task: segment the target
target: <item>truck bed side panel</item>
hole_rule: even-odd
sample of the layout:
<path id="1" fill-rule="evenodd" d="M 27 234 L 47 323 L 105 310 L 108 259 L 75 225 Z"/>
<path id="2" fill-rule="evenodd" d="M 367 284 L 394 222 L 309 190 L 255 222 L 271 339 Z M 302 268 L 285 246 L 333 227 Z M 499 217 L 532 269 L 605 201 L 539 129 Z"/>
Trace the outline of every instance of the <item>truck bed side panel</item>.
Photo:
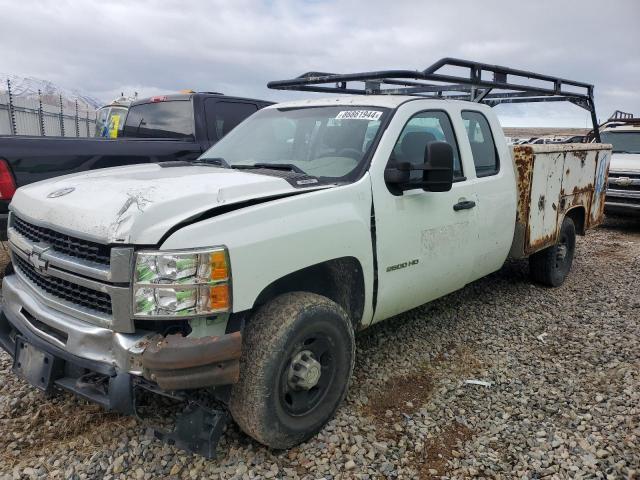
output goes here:
<path id="1" fill-rule="evenodd" d="M 518 200 L 516 231 L 510 254 L 516 258 L 526 257 L 555 243 L 560 227 L 565 216 L 570 210 L 579 209 L 584 213 L 584 223 L 578 233 L 598 225 L 603 219 L 604 196 L 609 162 L 611 157 L 611 146 L 602 144 L 560 144 L 556 145 L 537 145 L 515 146 L 513 150 L 513 159 L 517 176 Z"/>

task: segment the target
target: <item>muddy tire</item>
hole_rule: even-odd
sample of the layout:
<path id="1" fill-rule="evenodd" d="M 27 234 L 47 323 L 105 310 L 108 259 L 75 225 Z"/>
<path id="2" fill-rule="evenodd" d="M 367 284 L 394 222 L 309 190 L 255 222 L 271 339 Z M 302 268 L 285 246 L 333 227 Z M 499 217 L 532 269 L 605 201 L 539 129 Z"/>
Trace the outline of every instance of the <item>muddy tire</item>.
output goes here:
<path id="1" fill-rule="evenodd" d="M 308 292 L 294 292 L 281 295 L 263 306 L 252 316 L 244 332 L 239 382 L 233 386 L 229 407 L 233 418 L 243 431 L 264 445 L 277 449 L 286 449 L 298 444 L 315 435 L 333 416 L 346 395 L 354 364 L 355 346 L 353 327 L 347 314 L 339 305 L 325 297 Z"/>
<path id="2" fill-rule="evenodd" d="M 530 256 L 529 261 L 530 276 L 535 282 L 552 287 L 557 287 L 563 284 L 571 269 L 575 251 L 576 236 L 574 223 L 571 218 L 565 217 L 562 224 L 558 240 L 556 244 Z"/>

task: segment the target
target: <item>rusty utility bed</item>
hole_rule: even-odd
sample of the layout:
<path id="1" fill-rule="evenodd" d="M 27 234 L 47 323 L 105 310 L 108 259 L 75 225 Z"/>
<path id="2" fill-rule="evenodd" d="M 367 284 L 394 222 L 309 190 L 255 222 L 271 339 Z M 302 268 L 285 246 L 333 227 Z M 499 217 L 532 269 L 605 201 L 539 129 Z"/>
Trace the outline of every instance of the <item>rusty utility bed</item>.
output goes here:
<path id="1" fill-rule="evenodd" d="M 577 233 L 582 234 L 588 229 L 597 226 L 602 220 L 609 164 L 611 157 L 611 144 L 564 144 L 524 145 L 514 146 L 512 154 L 515 167 L 517 181 L 518 203 L 515 233 L 510 255 L 515 258 L 526 257 L 555 243 L 565 215 L 570 214 L 576 224 Z"/>

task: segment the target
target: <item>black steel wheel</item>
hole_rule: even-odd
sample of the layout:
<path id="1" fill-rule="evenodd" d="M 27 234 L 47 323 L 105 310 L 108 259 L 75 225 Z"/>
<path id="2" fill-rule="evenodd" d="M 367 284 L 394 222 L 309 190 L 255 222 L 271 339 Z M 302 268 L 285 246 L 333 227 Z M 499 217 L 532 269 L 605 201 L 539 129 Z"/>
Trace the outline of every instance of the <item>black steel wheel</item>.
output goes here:
<path id="1" fill-rule="evenodd" d="M 532 255 L 529 259 L 530 273 L 533 280 L 542 284 L 553 287 L 557 287 L 563 284 L 571 269 L 575 251 L 576 236 L 574 223 L 571 218 L 565 217 L 561 226 L 558 240 L 556 244 Z"/>
<path id="2" fill-rule="evenodd" d="M 245 432 L 263 444 L 278 449 L 289 448 L 313 436 L 334 414 L 346 394 L 353 367 L 355 352 L 354 334 L 350 319 L 340 306 L 323 296 L 305 292 L 292 292 L 276 298 L 259 309 L 247 325 L 243 340 L 240 380 L 233 388 L 229 407 L 234 419 Z"/>

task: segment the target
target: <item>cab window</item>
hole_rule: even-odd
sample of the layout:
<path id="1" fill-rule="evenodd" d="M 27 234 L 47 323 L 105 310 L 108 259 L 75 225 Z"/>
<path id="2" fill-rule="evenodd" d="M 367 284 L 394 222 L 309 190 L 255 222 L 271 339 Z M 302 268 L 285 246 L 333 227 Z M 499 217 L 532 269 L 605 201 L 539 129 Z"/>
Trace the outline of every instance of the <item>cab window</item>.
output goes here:
<path id="1" fill-rule="evenodd" d="M 205 114 L 207 119 L 208 139 L 213 142 L 222 138 L 246 118 L 258 110 L 257 105 L 248 103 L 237 102 L 219 101 L 216 99 L 207 99 L 205 102 Z"/>
<path id="2" fill-rule="evenodd" d="M 407 122 L 394 147 L 390 162 L 408 162 L 415 165 L 424 164 L 424 154 L 426 146 L 430 143 L 436 141 L 447 142 L 452 146 L 454 158 L 454 181 L 464 179 L 458 147 L 450 119 L 445 112 L 437 111 L 427 111 L 416 114 Z M 421 179 L 422 171 L 411 171 L 411 179 Z"/>
<path id="3" fill-rule="evenodd" d="M 497 174 L 499 170 L 499 159 L 490 126 L 484 115 L 480 112 L 468 111 L 463 111 L 461 115 L 466 129 L 471 149 L 477 177 L 483 177 Z"/>

